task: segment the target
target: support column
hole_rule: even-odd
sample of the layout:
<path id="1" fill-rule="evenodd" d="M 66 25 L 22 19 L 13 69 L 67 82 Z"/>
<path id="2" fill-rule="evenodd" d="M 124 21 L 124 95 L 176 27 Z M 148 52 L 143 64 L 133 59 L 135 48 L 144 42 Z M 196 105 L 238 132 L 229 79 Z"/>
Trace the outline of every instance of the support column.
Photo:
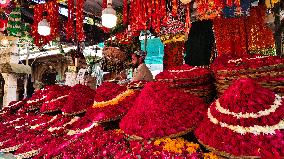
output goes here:
<path id="1" fill-rule="evenodd" d="M 2 75 L 5 81 L 4 89 L 3 106 L 4 107 L 5 107 L 12 101 L 16 101 L 18 97 L 17 96 L 17 76 L 14 74 L 2 73 Z"/>

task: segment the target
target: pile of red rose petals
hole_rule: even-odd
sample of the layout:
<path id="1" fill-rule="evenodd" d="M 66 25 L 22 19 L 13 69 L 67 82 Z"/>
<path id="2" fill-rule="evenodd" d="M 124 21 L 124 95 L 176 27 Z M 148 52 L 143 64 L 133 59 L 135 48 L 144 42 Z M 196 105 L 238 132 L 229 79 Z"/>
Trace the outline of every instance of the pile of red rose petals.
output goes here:
<path id="1" fill-rule="evenodd" d="M 90 107 L 91 107 L 94 101 L 95 91 L 89 87 L 84 85 L 77 84 L 71 88 L 67 99 L 62 109 L 61 110 L 64 114 L 73 115 L 81 113 L 85 111 Z"/>
<path id="2" fill-rule="evenodd" d="M 125 133 L 129 135 L 141 137 L 146 139 L 170 136 L 176 136 L 183 133 L 194 129 L 203 118 L 204 114 L 206 110 L 206 106 L 203 101 L 199 98 L 189 94 L 179 91 L 164 86 L 168 84 L 160 82 L 148 82 L 145 86 L 136 100 L 135 104 L 129 111 L 122 119 L 120 123 L 120 127 Z"/>
<path id="3" fill-rule="evenodd" d="M 61 109 L 66 101 L 69 93 L 70 87 L 68 86 L 64 86 L 54 85 L 53 89 L 50 90 L 46 95 L 45 101 L 42 105 L 40 109 L 40 110 L 42 113 L 49 112 L 57 111 Z"/>
<path id="4" fill-rule="evenodd" d="M 155 77 L 158 81 L 167 82 L 170 86 L 170 87 L 185 91 L 187 93 L 189 93 L 197 96 L 203 99 L 204 99 L 205 102 L 209 103 L 211 102 L 214 95 L 214 91 L 215 91 L 213 79 L 212 74 L 210 70 L 206 68 L 194 67 L 184 64 L 185 65 L 173 67 L 169 70 L 166 70 L 160 73 Z"/>
<path id="5" fill-rule="evenodd" d="M 90 120 L 98 122 L 104 122 L 114 120 L 116 120 L 120 118 L 127 113 L 129 109 L 133 106 L 136 98 L 139 94 L 140 91 L 136 90 L 131 96 L 127 96 L 124 100 L 117 103 L 118 104 L 103 106 L 105 107 L 90 107 L 87 111 L 86 115 Z M 120 94 L 127 90 L 127 88 L 114 83 L 110 83 L 106 82 L 101 85 L 96 91 L 95 100 L 95 102 L 101 102 L 111 100 Z"/>
<path id="6" fill-rule="evenodd" d="M 227 153 L 228 157 L 230 155 L 237 157 L 253 156 L 267 158 L 272 155 L 279 158 L 284 156 L 284 131 L 283 127 L 284 107 L 283 97 L 279 96 L 268 89 L 262 87 L 251 79 L 239 79 L 230 86 L 218 100 L 211 104 L 210 108 L 208 108 L 207 116 L 203 122 L 198 127 L 195 132 L 196 137 L 206 146 L 213 148 L 218 151 Z"/>

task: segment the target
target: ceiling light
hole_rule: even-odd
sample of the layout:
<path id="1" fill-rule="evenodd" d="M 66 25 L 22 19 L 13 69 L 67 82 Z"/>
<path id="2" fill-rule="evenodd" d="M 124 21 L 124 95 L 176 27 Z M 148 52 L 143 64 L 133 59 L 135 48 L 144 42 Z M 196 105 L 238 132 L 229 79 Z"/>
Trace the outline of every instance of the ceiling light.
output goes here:
<path id="1" fill-rule="evenodd" d="M 38 33 L 41 35 L 46 36 L 50 35 L 51 30 L 50 25 L 50 24 L 45 18 L 39 22 L 38 25 Z"/>
<path id="2" fill-rule="evenodd" d="M 102 12 L 102 25 L 107 28 L 112 28 L 116 26 L 117 20 L 116 12 L 112 7 L 112 1 L 110 0 L 108 3 L 107 9 L 106 7 Z"/>

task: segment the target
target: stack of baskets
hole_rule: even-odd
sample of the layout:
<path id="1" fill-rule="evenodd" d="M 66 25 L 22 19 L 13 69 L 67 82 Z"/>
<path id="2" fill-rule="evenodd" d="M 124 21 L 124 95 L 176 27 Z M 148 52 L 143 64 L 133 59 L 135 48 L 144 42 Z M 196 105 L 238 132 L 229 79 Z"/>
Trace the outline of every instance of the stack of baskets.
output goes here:
<path id="1" fill-rule="evenodd" d="M 227 88 L 231 85 L 234 80 L 241 78 L 252 78 L 264 87 L 265 87 L 280 95 L 284 95 L 284 58 L 276 56 L 255 56 L 253 57 L 249 57 L 230 60 L 224 60 L 224 58 L 220 58 L 215 61 L 211 66 L 212 70 L 213 70 L 216 81 L 216 85 L 218 94 L 218 96 L 221 96 Z"/>
<path id="2" fill-rule="evenodd" d="M 193 67 L 188 65 L 181 65 L 183 66 L 178 66 L 170 70 L 166 70 L 160 73 L 156 76 L 156 80 L 161 82 L 165 82 L 168 83 L 171 88 L 178 89 L 190 94 L 195 95 L 203 99 L 206 103 L 210 103 L 213 99 L 215 94 L 214 82 L 211 82 L 215 80 L 214 79 L 210 70 L 206 68 L 197 67 Z"/>

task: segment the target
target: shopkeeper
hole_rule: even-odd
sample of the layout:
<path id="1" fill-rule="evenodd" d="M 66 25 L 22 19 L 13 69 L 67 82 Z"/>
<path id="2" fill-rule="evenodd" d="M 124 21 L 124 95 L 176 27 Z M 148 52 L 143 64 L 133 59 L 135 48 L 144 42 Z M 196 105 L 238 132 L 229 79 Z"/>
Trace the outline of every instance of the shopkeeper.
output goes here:
<path id="1" fill-rule="evenodd" d="M 135 51 L 133 55 L 132 53 L 132 66 L 134 70 L 133 69 L 133 74 L 132 81 L 153 81 L 153 76 L 150 70 L 146 65 L 145 62 L 145 60 L 147 53 L 141 50 L 139 51 Z"/>
<path id="2" fill-rule="evenodd" d="M 119 74 L 119 78 L 118 79 L 120 80 L 119 84 L 123 84 L 123 85 L 133 81 L 153 81 L 153 76 L 151 72 L 147 66 L 146 67 L 145 60 L 146 56 L 146 52 L 142 51 L 135 51 L 132 55 L 132 67 L 133 69 L 132 78 L 131 80 L 127 79 L 126 71 L 125 73 L 124 71 Z"/>

